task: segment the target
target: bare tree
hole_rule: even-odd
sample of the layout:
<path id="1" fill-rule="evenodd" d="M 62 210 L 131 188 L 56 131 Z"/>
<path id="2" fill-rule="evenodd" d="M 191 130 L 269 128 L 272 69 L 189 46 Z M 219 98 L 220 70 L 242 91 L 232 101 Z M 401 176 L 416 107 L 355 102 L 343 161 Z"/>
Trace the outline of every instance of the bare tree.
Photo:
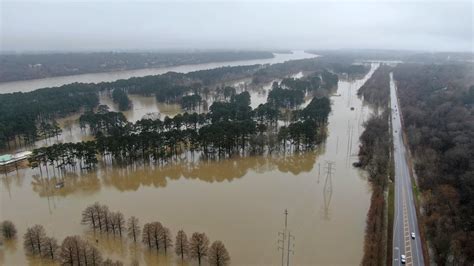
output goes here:
<path id="1" fill-rule="evenodd" d="M 32 227 L 28 228 L 24 236 L 24 247 L 27 253 L 34 255 L 41 254 L 42 254 L 43 243 L 46 236 L 44 228 L 42 225 L 35 225 Z"/>
<path id="2" fill-rule="evenodd" d="M 165 227 L 162 227 L 160 238 L 161 241 L 166 255 L 168 247 L 172 247 L 172 238 L 171 233 L 169 229 Z"/>
<path id="3" fill-rule="evenodd" d="M 158 253 L 161 247 L 161 238 L 164 230 L 162 224 L 159 222 L 153 222 L 152 225 L 152 241 L 153 245 Z"/>
<path id="4" fill-rule="evenodd" d="M 101 205 L 100 208 L 100 215 L 102 219 L 104 231 L 107 233 L 109 233 L 110 229 L 110 213 L 109 208 L 105 205 Z"/>
<path id="5" fill-rule="evenodd" d="M 133 216 L 128 219 L 128 229 L 127 227 L 128 232 L 128 236 L 134 240 L 135 244 L 140 233 L 139 220 L 134 216 Z"/>
<path id="6" fill-rule="evenodd" d="M 142 241 L 150 250 L 153 246 L 153 241 L 152 237 L 153 231 L 153 227 L 151 223 L 146 223 L 143 228 L 142 237 Z"/>
<path id="7" fill-rule="evenodd" d="M 110 231 L 115 235 L 115 234 L 117 230 L 116 217 L 115 219 L 116 213 L 114 212 L 110 212 L 109 215 L 109 219 L 108 219 Z"/>
<path id="8" fill-rule="evenodd" d="M 5 220 L 0 224 L 1 230 L 2 235 L 4 239 L 12 239 L 16 237 L 17 231 L 15 226 L 11 221 L 7 220 Z"/>
<path id="9" fill-rule="evenodd" d="M 211 266 L 225 266 L 229 265 L 230 261 L 230 257 L 228 252 L 224 245 L 221 241 L 216 241 L 212 243 L 212 244 L 209 251 L 208 261 Z"/>
<path id="10" fill-rule="evenodd" d="M 92 209 L 94 212 L 94 214 L 97 219 L 97 225 L 99 229 L 99 231 L 102 231 L 103 227 L 103 223 L 102 212 L 103 209 L 101 205 L 97 202 L 95 202 L 92 206 L 91 204 Z"/>
<path id="11" fill-rule="evenodd" d="M 62 266 L 63 265 L 79 265 L 81 260 L 80 251 L 80 244 L 81 240 L 79 236 L 67 236 L 63 241 L 60 248 L 59 256 L 59 260 Z"/>
<path id="12" fill-rule="evenodd" d="M 148 223 L 144 225 L 142 235 L 142 242 L 149 248 L 155 248 L 158 252 L 162 246 L 162 244 L 165 245 L 163 236 L 166 234 L 166 238 L 167 240 L 166 245 L 170 247 L 170 242 L 168 239 L 170 235 L 169 230 L 167 233 L 164 233 L 165 230 L 161 223 L 157 222 L 151 222 L 153 223 Z"/>
<path id="13" fill-rule="evenodd" d="M 43 241 L 43 245 L 42 254 L 41 254 L 44 258 L 48 258 L 52 260 L 56 260 L 59 247 L 59 246 L 56 239 L 52 237 L 45 237 Z"/>
<path id="14" fill-rule="evenodd" d="M 190 245 L 190 257 L 196 259 L 198 259 L 199 265 L 201 265 L 201 262 L 204 257 L 207 257 L 209 248 L 209 240 L 207 236 L 203 233 L 200 233 L 194 232 L 191 238 Z"/>
<path id="15" fill-rule="evenodd" d="M 175 251 L 177 255 L 181 257 L 182 260 L 184 260 L 184 256 L 188 254 L 189 250 L 189 245 L 188 241 L 187 236 L 183 230 L 179 230 L 176 236 L 175 247 Z"/>
<path id="16" fill-rule="evenodd" d="M 125 224 L 125 220 L 124 215 L 120 212 L 114 212 L 112 216 L 112 219 L 115 226 L 115 230 L 119 233 L 120 236 L 122 236 L 122 231 L 124 230 Z M 115 232 L 114 233 L 115 235 Z"/>
<path id="17" fill-rule="evenodd" d="M 87 261 L 86 265 L 98 266 L 102 264 L 102 256 L 98 249 L 94 246 L 87 242 L 86 253 L 87 251 Z"/>
<path id="18" fill-rule="evenodd" d="M 67 236 L 63 241 L 60 250 L 59 256 L 59 260 L 62 265 L 88 265 L 97 266 L 102 265 L 102 255 L 95 246 L 77 236 Z"/>
<path id="19" fill-rule="evenodd" d="M 98 213 L 95 211 L 94 206 L 95 205 L 91 205 L 87 207 L 86 208 L 82 213 L 82 218 L 81 223 L 87 225 L 88 225 L 95 231 L 98 225 Z"/>

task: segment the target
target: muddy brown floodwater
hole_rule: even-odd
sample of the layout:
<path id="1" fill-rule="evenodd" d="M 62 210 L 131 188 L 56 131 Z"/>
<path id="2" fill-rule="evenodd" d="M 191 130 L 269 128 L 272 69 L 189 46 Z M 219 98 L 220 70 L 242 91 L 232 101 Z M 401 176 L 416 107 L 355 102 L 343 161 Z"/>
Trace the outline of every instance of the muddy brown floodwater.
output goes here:
<path id="1" fill-rule="evenodd" d="M 180 264 L 178 258 L 170 253 L 166 256 L 147 251 L 123 238 L 94 235 L 84 226 L 80 224 L 82 209 L 96 201 L 108 205 L 111 210 L 121 210 L 126 217 L 137 216 L 141 223 L 157 221 L 170 228 L 173 234 L 183 228 L 189 237 L 193 232 L 205 232 L 211 241 L 220 240 L 224 242 L 231 256 L 233 265 L 280 265 L 282 252 L 277 249 L 278 232 L 284 227 L 284 210 L 288 209 L 288 227 L 294 237 L 294 253 L 290 258 L 291 265 L 359 265 L 362 256 L 365 224 L 371 191 L 363 171 L 352 167 L 352 163 L 357 160 L 359 137 L 363 130 L 362 124 L 370 115 L 372 110 L 356 97 L 357 90 L 379 65 L 373 63 L 371 70 L 363 79 L 339 82 L 336 96 L 331 97 L 333 112 L 329 115 L 328 136 L 326 142 L 314 151 L 296 155 L 237 158 L 218 161 L 175 164 L 166 166 L 98 167 L 97 171 L 65 176 L 65 188 L 54 189 L 55 179 L 40 178 L 38 170 L 22 169 L 1 177 L 0 220 L 9 219 L 15 223 L 19 232 L 17 241 L 6 241 L 0 253 L 0 264 L 9 265 L 42 264 L 39 260 L 25 256 L 21 239 L 27 227 L 37 224 L 43 224 L 47 233 L 61 241 L 65 236 L 77 234 L 90 238 L 107 257 L 122 260 L 128 265 L 132 259 L 137 259 L 141 265 L 165 264 L 172 265 Z M 327 176 L 325 168 L 327 160 L 334 162 L 334 170 L 331 176 Z M 146 106 L 148 99 L 131 99 Z M 136 119 L 134 114 L 127 117 L 131 120 Z"/>

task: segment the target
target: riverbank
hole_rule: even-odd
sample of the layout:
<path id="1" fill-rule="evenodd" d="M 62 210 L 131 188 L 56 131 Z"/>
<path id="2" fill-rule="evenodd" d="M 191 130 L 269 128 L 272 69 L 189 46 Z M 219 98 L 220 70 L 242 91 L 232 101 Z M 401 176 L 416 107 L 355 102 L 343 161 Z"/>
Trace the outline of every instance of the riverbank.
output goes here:
<path id="1" fill-rule="evenodd" d="M 168 72 L 187 73 L 195 71 L 213 69 L 228 66 L 246 66 L 258 64 L 271 64 L 282 63 L 291 60 L 305 59 L 318 57 L 316 55 L 306 53 L 302 51 L 293 51 L 293 53 L 287 54 L 281 54 L 275 53 L 273 58 L 265 59 L 261 59 L 219 62 L 173 66 L 174 67 L 153 68 L 149 68 L 133 70 L 118 71 L 103 73 L 85 74 L 37 79 L 21 81 L 6 82 L 0 83 L 0 94 L 16 92 L 27 92 L 42 88 L 57 87 L 68 84 L 75 83 L 90 83 L 111 82 L 122 79 L 128 79 L 134 77 L 141 77 L 164 74 Z"/>

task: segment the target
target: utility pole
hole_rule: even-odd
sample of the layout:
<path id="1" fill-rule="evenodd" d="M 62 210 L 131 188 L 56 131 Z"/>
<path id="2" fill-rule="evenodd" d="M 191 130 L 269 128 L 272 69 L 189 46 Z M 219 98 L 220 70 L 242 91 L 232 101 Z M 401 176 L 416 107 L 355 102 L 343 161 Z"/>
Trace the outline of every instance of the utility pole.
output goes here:
<path id="1" fill-rule="evenodd" d="M 294 245 L 293 243 L 293 248 L 291 249 L 290 250 L 291 242 L 292 238 L 294 242 L 295 237 L 294 239 L 294 237 L 289 231 L 288 233 L 288 237 L 287 254 L 287 266 L 291 265 L 290 264 L 290 251 L 293 255 L 294 254 Z"/>

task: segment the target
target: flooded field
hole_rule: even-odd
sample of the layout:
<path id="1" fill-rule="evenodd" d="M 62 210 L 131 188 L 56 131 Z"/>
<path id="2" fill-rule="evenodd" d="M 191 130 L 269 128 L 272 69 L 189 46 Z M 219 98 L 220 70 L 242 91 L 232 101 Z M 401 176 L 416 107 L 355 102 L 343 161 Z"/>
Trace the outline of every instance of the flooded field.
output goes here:
<path id="1" fill-rule="evenodd" d="M 189 235 L 196 231 L 206 233 L 211 241 L 220 240 L 225 244 L 231 256 L 233 265 L 278 265 L 281 261 L 281 252 L 277 248 L 278 233 L 284 226 L 284 209 L 288 210 L 288 228 L 295 237 L 294 245 L 295 253 L 290 258 L 292 265 L 359 265 L 362 255 L 366 214 L 369 206 L 370 189 L 363 172 L 352 167 L 358 151 L 358 139 L 363 130 L 362 124 L 372 112 L 356 95 L 358 89 L 378 66 L 374 63 L 370 72 L 363 79 L 348 81 L 340 80 L 335 96 L 331 97 L 333 112 L 329 115 L 328 136 L 327 141 L 315 151 L 297 155 L 237 158 L 218 161 L 204 161 L 197 163 L 177 163 L 165 166 L 99 167 L 97 171 L 64 176 L 65 186 L 61 189 L 54 189 L 55 179 L 40 178 L 38 170 L 22 169 L 1 177 L 0 219 L 9 219 L 15 223 L 19 232 L 18 240 L 7 242 L 0 254 L 0 264 L 15 265 L 36 264 L 40 261 L 25 257 L 21 238 L 27 227 L 37 224 L 43 224 L 48 234 L 60 240 L 69 235 L 86 235 L 104 252 L 104 256 L 122 260 L 128 265 L 134 258 L 142 264 L 181 264 L 173 254 L 161 255 L 141 249 L 141 245 L 134 245 L 125 238 L 94 235 L 85 226 L 80 224 L 82 210 L 88 205 L 97 201 L 108 206 L 113 211 L 121 210 L 126 217 L 137 216 L 142 224 L 157 220 L 171 229 L 173 235 L 182 228 Z M 131 96 L 135 108 L 126 115 L 131 122 L 152 111 L 172 114 L 180 110 L 157 105 L 153 97 L 141 97 Z M 80 138 L 74 128 L 70 131 L 64 130 L 63 136 L 70 134 L 71 138 Z M 331 174 L 327 174 L 327 162 L 333 162 Z M 258 94 L 252 94 L 252 107 L 256 98 Z"/>

